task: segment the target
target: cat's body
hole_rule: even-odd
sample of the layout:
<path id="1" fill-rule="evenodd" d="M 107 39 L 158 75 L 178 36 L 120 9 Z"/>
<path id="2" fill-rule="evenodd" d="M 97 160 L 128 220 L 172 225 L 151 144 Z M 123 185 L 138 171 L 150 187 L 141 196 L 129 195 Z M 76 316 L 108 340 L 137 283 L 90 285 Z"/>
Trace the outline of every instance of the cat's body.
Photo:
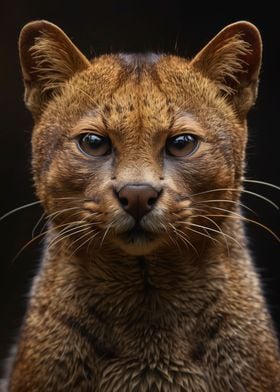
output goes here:
<path id="1" fill-rule="evenodd" d="M 128 391 L 195 391 L 280 391 L 280 367 L 277 343 L 271 322 L 247 248 L 239 203 L 247 135 L 245 115 L 255 100 L 261 52 L 260 38 L 256 29 L 248 23 L 237 23 L 224 30 L 191 62 L 172 56 L 117 55 L 100 57 L 89 63 L 58 28 L 45 21 L 27 25 L 21 36 L 21 59 L 26 88 L 26 103 L 34 114 L 33 155 L 34 178 L 38 195 L 51 218 L 41 269 L 33 285 L 30 302 L 10 375 L 9 391 Z"/>

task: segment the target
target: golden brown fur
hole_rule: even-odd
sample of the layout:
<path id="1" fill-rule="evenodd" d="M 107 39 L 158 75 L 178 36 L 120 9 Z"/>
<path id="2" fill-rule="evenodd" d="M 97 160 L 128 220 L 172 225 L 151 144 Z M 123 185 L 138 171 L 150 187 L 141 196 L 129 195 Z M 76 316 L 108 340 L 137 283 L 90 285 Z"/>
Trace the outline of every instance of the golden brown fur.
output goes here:
<path id="1" fill-rule="evenodd" d="M 247 136 L 246 115 L 256 98 L 261 56 L 261 41 L 257 29 L 245 21 L 228 26 L 217 36 L 190 62 L 180 57 L 161 55 L 107 55 L 88 61 L 59 28 L 47 22 L 41 21 L 26 25 L 21 34 L 20 43 L 21 61 L 26 90 L 25 100 L 34 117 L 33 148 L 33 171 L 37 193 L 50 219 L 41 269 L 34 282 L 27 314 L 22 329 L 15 358 L 10 374 L 8 391 L 96 391 L 106 392 L 163 391 L 244 391 L 249 392 L 280 391 L 280 371 L 278 348 L 273 328 L 247 248 L 239 205 Z M 114 193 L 129 183 L 147 183 L 162 191 L 157 204 L 141 221 L 145 229 L 152 233 L 152 239 L 125 241 L 120 233 L 133 227 L 133 218 L 123 210 Z M 83 155 L 77 146 L 78 135 L 89 131 L 110 137 L 113 147 L 112 154 L 94 158 Z M 202 141 L 193 155 L 184 158 L 169 157 L 163 152 L 167 137 L 188 132 L 197 135 Z"/>

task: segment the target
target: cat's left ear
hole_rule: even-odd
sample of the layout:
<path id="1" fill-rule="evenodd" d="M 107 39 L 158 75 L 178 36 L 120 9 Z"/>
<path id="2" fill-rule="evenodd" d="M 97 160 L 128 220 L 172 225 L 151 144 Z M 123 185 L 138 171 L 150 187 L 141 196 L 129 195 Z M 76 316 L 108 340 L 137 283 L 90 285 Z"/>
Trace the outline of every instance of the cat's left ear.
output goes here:
<path id="1" fill-rule="evenodd" d="M 252 24 L 245 21 L 240 21 L 232 24 L 226 27 L 211 40 L 195 57 L 191 62 L 191 65 L 198 70 L 205 76 L 215 82 L 223 93 L 227 95 L 229 100 L 233 103 L 239 115 L 243 118 L 255 102 L 257 95 L 259 74 L 261 65 L 262 53 L 262 42 L 260 34 L 257 28 Z"/>

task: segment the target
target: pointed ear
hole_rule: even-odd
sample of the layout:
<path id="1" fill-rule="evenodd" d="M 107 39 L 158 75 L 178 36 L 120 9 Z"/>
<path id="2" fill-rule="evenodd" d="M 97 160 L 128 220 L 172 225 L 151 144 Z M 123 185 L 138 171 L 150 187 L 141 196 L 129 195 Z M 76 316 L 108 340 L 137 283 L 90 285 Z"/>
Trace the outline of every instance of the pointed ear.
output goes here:
<path id="1" fill-rule="evenodd" d="M 90 64 L 86 58 L 75 46 L 62 30 L 52 23 L 45 21 L 34 21 L 24 26 L 20 34 L 19 41 L 19 46 L 20 60 L 25 88 L 25 102 L 35 118 L 39 116 L 45 103 L 49 100 L 53 93 L 58 91 L 61 85 L 76 73 L 87 68 Z"/>
<path id="2" fill-rule="evenodd" d="M 192 66 L 199 70 L 202 74 L 216 83 L 222 91 L 234 105 L 237 112 L 241 117 L 244 117 L 255 101 L 257 96 L 258 82 L 259 73 L 261 65 L 262 51 L 262 43 L 260 34 L 257 28 L 252 24 L 245 21 L 241 21 L 230 25 L 226 27 L 209 42 L 207 46 L 202 49 L 191 62 Z"/>

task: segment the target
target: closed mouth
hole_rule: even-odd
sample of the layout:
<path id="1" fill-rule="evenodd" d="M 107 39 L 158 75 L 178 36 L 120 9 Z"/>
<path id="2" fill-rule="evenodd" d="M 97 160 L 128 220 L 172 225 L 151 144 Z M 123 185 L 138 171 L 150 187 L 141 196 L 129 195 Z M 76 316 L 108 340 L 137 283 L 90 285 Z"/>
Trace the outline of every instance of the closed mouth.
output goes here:
<path id="1" fill-rule="evenodd" d="M 133 227 L 133 228 L 121 234 L 122 240 L 128 243 L 136 243 L 147 242 L 153 240 L 154 236 L 151 232 L 149 232 L 141 227 L 140 224 L 136 223 Z"/>

